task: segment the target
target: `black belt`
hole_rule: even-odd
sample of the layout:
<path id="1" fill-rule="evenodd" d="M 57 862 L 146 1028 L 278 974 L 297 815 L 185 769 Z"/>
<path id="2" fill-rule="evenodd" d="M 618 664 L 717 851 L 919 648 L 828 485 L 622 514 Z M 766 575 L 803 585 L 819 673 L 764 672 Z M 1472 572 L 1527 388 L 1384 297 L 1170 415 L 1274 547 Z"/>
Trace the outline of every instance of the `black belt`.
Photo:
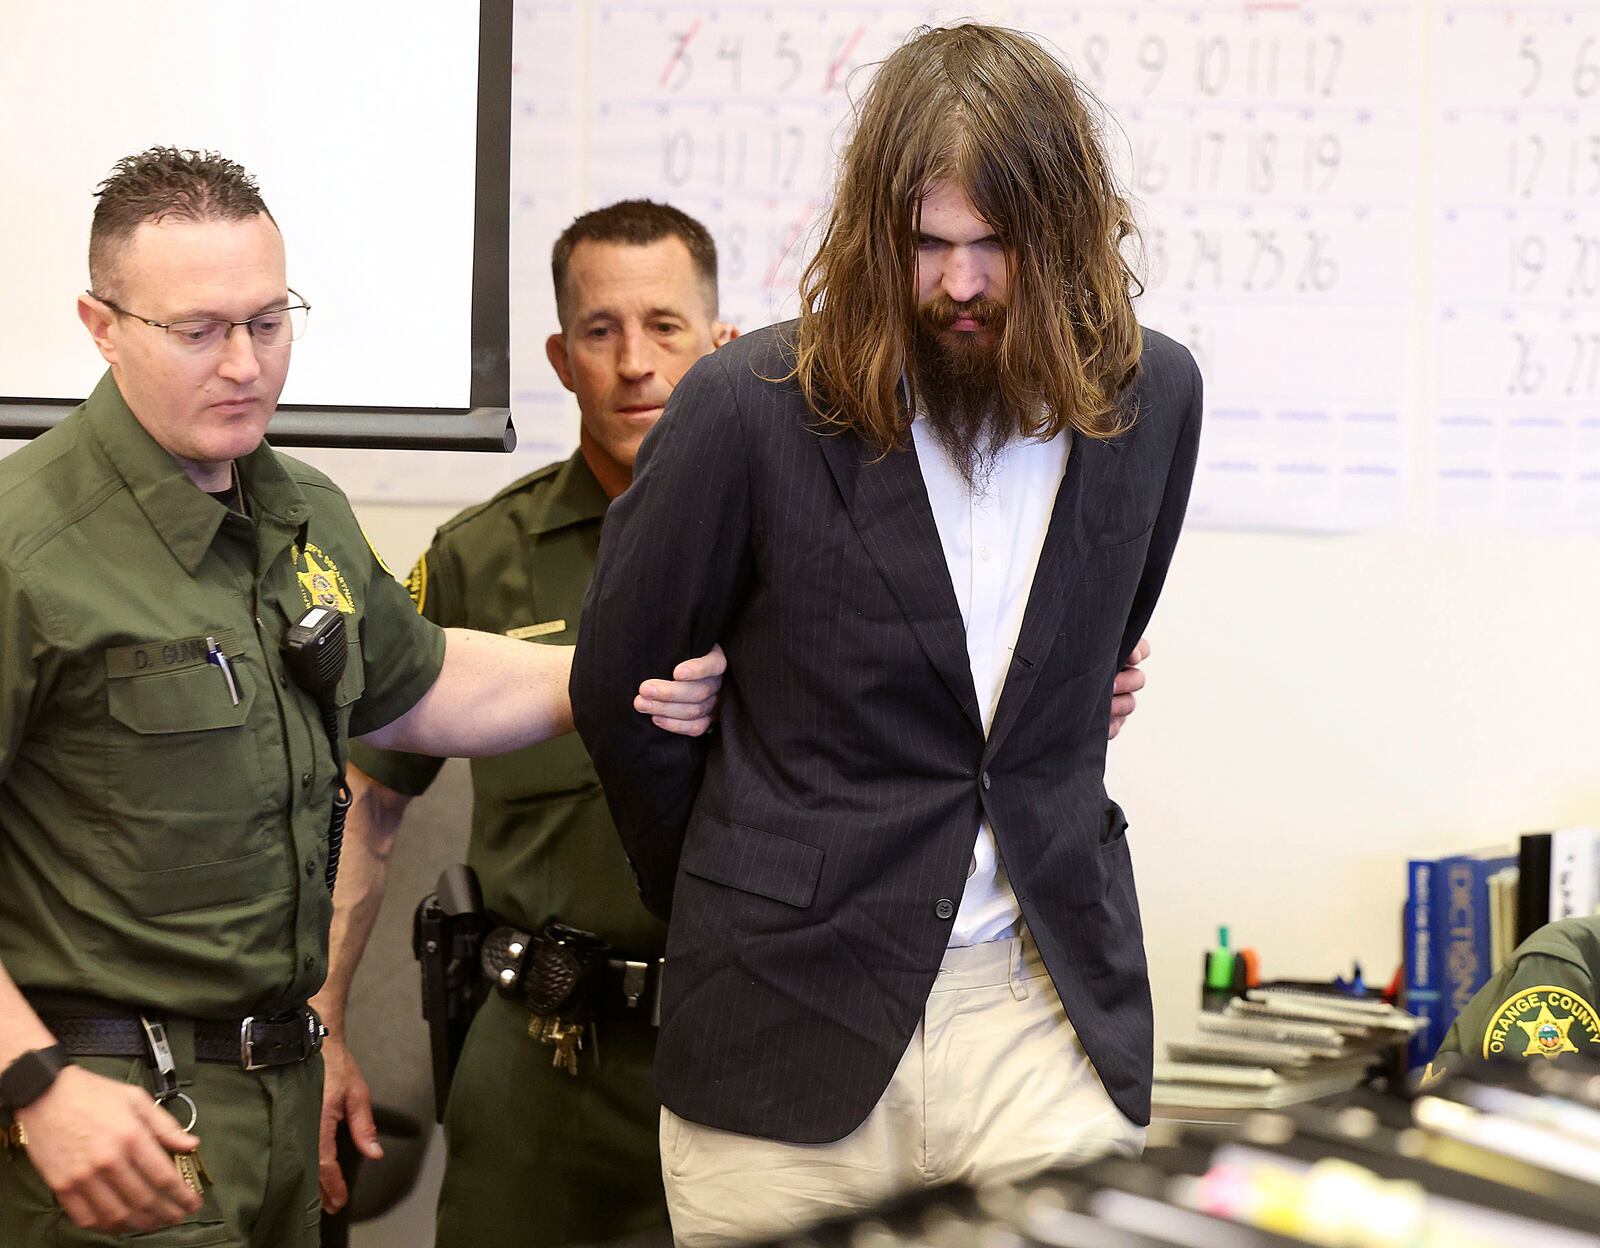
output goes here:
<path id="1" fill-rule="evenodd" d="M 239 1020 L 193 1020 L 196 1060 L 235 1064 L 245 1071 L 299 1064 L 320 1051 L 325 1030 L 316 1012 L 308 1005 L 266 1017 L 249 1016 Z M 30 1003 L 67 1053 L 73 1056 L 148 1056 L 150 1047 L 138 1013 L 113 1003 L 29 994 Z M 153 1011 L 148 1017 L 166 1019 Z"/>
<path id="2" fill-rule="evenodd" d="M 611 950 L 586 973 L 594 979 L 584 987 L 584 999 L 596 1021 L 632 1021 L 658 1027 L 662 958 L 627 958 Z M 486 935 L 482 948 L 483 967 L 490 980 L 505 989 L 514 987 L 519 991 L 527 982 L 524 977 L 538 973 L 526 952 L 534 936 L 515 927 L 496 927 Z"/>

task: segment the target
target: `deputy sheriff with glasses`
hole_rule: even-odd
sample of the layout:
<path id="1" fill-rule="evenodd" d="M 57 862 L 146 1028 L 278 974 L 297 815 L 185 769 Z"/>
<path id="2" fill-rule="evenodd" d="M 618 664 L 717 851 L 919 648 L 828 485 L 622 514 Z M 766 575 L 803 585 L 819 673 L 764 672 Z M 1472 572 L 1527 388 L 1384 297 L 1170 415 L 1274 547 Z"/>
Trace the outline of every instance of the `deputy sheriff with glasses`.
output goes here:
<path id="1" fill-rule="evenodd" d="M 250 175 L 219 155 L 157 148 L 122 161 L 100 189 L 90 237 L 90 288 L 78 311 L 110 371 L 61 425 L 0 463 L 0 1131 L 0 1245 L 103 1244 L 101 1233 L 151 1232 L 140 1244 L 315 1245 L 320 1237 L 317 1160 L 322 1024 L 305 1002 L 323 981 L 347 738 L 437 755 L 502 753 L 570 730 L 569 650 L 437 626 L 419 615 L 366 541 L 342 493 L 324 476 L 262 442 L 309 308 L 287 285 L 283 240 Z M 710 655 L 670 690 L 673 730 L 704 732 L 721 662 Z"/>

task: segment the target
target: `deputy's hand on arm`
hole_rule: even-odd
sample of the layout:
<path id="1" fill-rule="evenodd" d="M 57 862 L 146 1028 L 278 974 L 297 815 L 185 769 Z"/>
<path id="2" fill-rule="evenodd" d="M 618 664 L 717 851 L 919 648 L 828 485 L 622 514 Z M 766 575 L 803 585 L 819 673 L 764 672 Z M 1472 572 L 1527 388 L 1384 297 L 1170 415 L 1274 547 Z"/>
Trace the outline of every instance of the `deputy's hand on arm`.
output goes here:
<path id="1" fill-rule="evenodd" d="M 504 637 L 460 629 L 446 629 L 445 662 L 431 689 L 402 717 L 361 738 L 373 746 L 441 757 L 476 757 L 506 753 L 569 732 L 573 726 L 568 688 L 573 652 L 571 647 L 534 645 Z M 662 728 L 681 735 L 699 736 L 710 728 L 726 662 L 717 646 L 711 652 L 678 667 L 671 681 L 649 680 L 640 689 L 651 688 L 652 719 Z M 677 675 L 686 669 L 695 674 L 688 679 Z"/>
<path id="2" fill-rule="evenodd" d="M 727 666 L 725 655 L 720 645 L 714 645 L 708 654 L 678 664 L 669 680 L 650 679 L 642 683 L 634 702 L 634 710 L 650 716 L 656 726 L 681 735 L 700 736 L 711 730 L 715 723 L 720 695 L 720 685 Z"/>
<path id="3" fill-rule="evenodd" d="M 1146 677 L 1138 667 L 1152 652 L 1147 638 L 1141 638 L 1114 679 L 1108 739 L 1116 739 L 1127 718 L 1133 714 L 1136 704 L 1135 694 L 1146 685 Z"/>

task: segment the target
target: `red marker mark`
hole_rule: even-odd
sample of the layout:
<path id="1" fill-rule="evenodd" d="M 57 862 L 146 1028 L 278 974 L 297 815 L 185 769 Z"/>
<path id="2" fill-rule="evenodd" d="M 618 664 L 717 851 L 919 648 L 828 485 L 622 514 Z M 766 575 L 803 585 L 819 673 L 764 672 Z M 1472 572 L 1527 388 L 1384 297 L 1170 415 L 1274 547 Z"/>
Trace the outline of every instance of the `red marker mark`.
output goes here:
<path id="1" fill-rule="evenodd" d="M 794 222 L 763 280 L 763 287 L 770 290 L 775 287 L 782 268 L 792 249 L 796 245 L 812 217 L 816 206 L 814 202 L 807 202 L 798 220 Z"/>
<path id="2" fill-rule="evenodd" d="M 864 27 L 857 27 L 845 43 L 839 56 L 830 67 L 824 90 L 825 94 L 833 90 L 838 84 L 839 75 L 844 68 L 864 34 Z"/>
<path id="3" fill-rule="evenodd" d="M 689 30 L 680 37 L 677 45 L 663 70 L 658 83 L 658 89 L 665 89 L 668 81 L 672 73 L 682 61 L 689 45 L 695 37 L 703 24 L 702 20 L 697 19 Z"/>

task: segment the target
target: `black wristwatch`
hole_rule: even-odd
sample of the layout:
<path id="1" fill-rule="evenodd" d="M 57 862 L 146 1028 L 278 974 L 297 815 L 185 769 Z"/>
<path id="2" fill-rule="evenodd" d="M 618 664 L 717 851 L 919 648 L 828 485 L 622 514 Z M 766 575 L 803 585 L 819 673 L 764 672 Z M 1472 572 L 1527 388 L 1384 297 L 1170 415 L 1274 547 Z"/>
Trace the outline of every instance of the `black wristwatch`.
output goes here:
<path id="1" fill-rule="evenodd" d="M 28 1107 L 48 1091 L 61 1071 L 71 1062 L 61 1045 L 57 1044 L 44 1049 L 26 1051 L 0 1073 L 0 1106 L 13 1111 Z"/>

